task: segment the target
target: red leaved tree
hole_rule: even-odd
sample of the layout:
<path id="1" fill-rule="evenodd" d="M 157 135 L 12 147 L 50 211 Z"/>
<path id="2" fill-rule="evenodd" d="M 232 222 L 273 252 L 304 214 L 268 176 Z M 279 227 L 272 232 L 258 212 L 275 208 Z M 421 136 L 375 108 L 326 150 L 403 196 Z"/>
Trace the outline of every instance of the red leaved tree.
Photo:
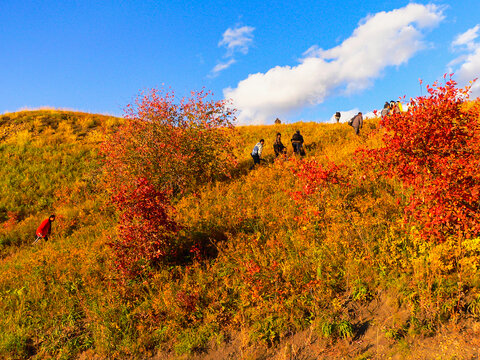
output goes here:
<path id="1" fill-rule="evenodd" d="M 146 179 L 139 179 L 134 189 L 126 189 L 113 196 L 113 203 L 121 210 L 118 225 L 118 239 L 110 243 L 116 257 L 115 262 L 119 270 L 125 277 L 132 278 L 138 275 L 148 273 L 153 267 L 162 262 L 167 258 L 175 253 L 173 238 L 178 230 L 178 226 L 171 218 L 172 209 L 164 192 L 157 191 Z"/>
<path id="2" fill-rule="evenodd" d="M 136 276 L 146 269 L 163 261 L 175 252 L 175 234 L 178 229 L 171 216 L 173 209 L 170 201 L 183 194 L 195 191 L 200 185 L 229 176 L 231 170 L 236 164 L 236 160 L 231 150 L 235 140 L 233 123 L 235 119 L 233 113 L 226 102 L 212 100 L 209 92 L 201 91 L 176 103 L 173 93 L 153 89 L 150 93 L 139 96 L 133 104 L 127 106 L 125 123 L 113 134 L 111 134 L 103 145 L 105 184 L 119 213 L 118 238 L 111 243 L 115 252 L 117 264 L 123 273 L 130 276 Z"/>
<path id="3" fill-rule="evenodd" d="M 192 191 L 200 185 L 229 175 L 230 169 L 236 165 L 236 160 L 232 152 L 234 137 L 234 112 L 224 100 L 216 101 L 211 99 L 211 93 L 203 91 L 193 92 L 190 98 L 181 100 L 176 104 L 173 92 L 164 92 L 154 89 L 150 93 L 139 96 L 133 104 L 126 106 L 126 123 L 105 143 L 104 150 L 106 157 L 105 166 L 109 185 L 113 187 L 130 182 L 138 178 L 147 178 L 157 190 L 164 191 L 170 196 Z"/>
<path id="4" fill-rule="evenodd" d="M 458 235 L 465 238 L 480 235 L 480 108 L 479 103 L 468 103 L 468 89 L 459 89 L 451 78 L 442 86 L 436 84 L 427 88 L 430 95 L 413 99 L 409 105 L 408 111 L 384 117 L 381 121 L 381 125 L 385 130 L 383 147 L 368 152 L 384 174 L 399 179 L 412 190 L 406 212 L 419 227 L 424 237 L 433 240 L 442 241 L 447 235 Z"/>

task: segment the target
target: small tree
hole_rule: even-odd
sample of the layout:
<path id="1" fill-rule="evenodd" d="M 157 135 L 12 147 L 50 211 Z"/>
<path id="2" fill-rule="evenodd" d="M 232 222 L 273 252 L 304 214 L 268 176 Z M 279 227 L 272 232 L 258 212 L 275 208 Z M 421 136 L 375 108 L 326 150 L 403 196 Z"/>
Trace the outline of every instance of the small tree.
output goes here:
<path id="1" fill-rule="evenodd" d="M 419 97 L 411 101 L 407 112 L 386 116 L 381 121 L 381 126 L 386 130 L 383 138 L 384 146 L 368 152 L 385 175 L 399 179 L 412 190 L 406 213 L 411 216 L 419 226 L 425 238 L 442 241 L 446 236 L 454 234 L 467 237 L 478 236 L 480 232 L 480 103 L 467 103 L 469 88 L 459 90 L 451 79 L 443 86 L 436 84 L 428 88 L 429 96 Z"/>
<path id="2" fill-rule="evenodd" d="M 174 196 L 195 190 L 199 185 L 228 176 L 231 168 L 236 165 L 236 160 L 231 151 L 234 141 L 233 110 L 229 109 L 225 101 L 208 100 L 212 93 L 201 91 L 197 93 L 193 92 L 190 98 L 181 100 L 177 105 L 173 93 L 165 93 L 154 89 L 148 94 L 137 97 L 134 104 L 126 106 L 126 123 L 105 143 L 106 167 L 109 183 L 113 186 L 127 183 L 138 178 L 146 178 L 158 190 Z"/>
<path id="3" fill-rule="evenodd" d="M 194 191 L 202 184 L 229 176 L 230 170 L 237 164 L 231 150 L 234 142 L 233 110 L 229 109 L 226 102 L 209 100 L 210 93 L 204 91 L 193 93 L 191 97 L 175 103 L 174 93 L 153 90 L 148 94 L 139 96 L 132 105 L 126 107 L 126 122 L 114 133 L 109 136 L 103 147 L 105 163 L 105 183 L 119 214 L 118 238 L 111 243 L 116 255 L 117 264 L 122 273 L 128 276 L 136 276 L 146 269 L 167 259 L 169 255 L 175 253 L 174 238 L 178 228 L 171 216 L 173 209 L 170 201 L 183 194 Z"/>

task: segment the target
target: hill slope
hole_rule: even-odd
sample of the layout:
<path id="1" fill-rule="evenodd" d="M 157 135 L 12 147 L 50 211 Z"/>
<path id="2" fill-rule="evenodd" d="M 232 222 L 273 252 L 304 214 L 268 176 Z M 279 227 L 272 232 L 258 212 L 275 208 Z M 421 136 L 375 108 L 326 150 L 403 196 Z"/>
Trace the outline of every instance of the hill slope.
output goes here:
<path id="1" fill-rule="evenodd" d="M 407 190 L 391 179 L 362 177 L 355 152 L 360 146 L 373 148 L 381 144 L 377 120 L 367 121 L 359 138 L 347 124 L 300 123 L 289 125 L 238 127 L 239 147 L 233 150 L 241 164 L 231 180 L 207 185 L 197 193 L 177 199 L 175 219 L 183 226 L 181 236 L 198 245 L 200 252 L 192 251 L 183 262 L 159 269 L 153 277 L 142 282 L 120 283 L 107 243 L 115 234 L 115 217 L 97 180 L 102 171 L 98 150 L 105 133 L 114 130 L 123 120 L 106 116 L 58 111 L 33 111 L 0 116 L 0 242 L 0 312 L 4 315 L 0 325 L 0 356 L 6 358 L 76 358 L 162 358 L 166 357 L 257 358 L 273 357 L 284 358 L 382 358 L 396 353 L 407 358 L 457 355 L 474 356 L 476 349 L 462 345 L 478 334 L 480 242 L 477 238 L 459 246 L 454 238 L 442 244 L 424 243 L 414 229 L 404 225 L 403 209 Z M 307 166 L 329 166 L 332 162 L 346 165 L 329 173 L 349 180 L 350 185 L 341 187 L 332 183 L 320 183 L 311 197 L 302 197 L 306 184 L 298 174 Z M 272 145 L 276 132 L 281 132 L 285 143 L 298 128 L 306 139 L 307 159 L 298 161 L 289 151 L 288 159 L 274 162 Z M 35 227 L 52 212 L 57 214 L 51 241 L 31 247 Z M 261 138 L 265 138 L 267 164 L 249 172 L 251 147 Z M 418 340 L 437 334 L 429 343 Z M 466 336 L 457 336 L 462 328 Z"/>

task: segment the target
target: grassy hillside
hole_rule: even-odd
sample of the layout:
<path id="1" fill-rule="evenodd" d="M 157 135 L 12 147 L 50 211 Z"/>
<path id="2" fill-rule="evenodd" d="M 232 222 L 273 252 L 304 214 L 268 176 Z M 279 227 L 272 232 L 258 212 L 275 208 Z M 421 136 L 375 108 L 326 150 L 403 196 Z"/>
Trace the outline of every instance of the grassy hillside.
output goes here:
<path id="1" fill-rule="evenodd" d="M 100 166 L 98 155 L 98 148 L 106 131 L 110 130 L 120 123 L 121 119 L 101 115 L 47 110 L 45 111 L 33 111 L 5 114 L 0 117 L 0 187 L 1 191 L 0 204 L 0 221 L 15 227 L 12 231 L 2 231 L 0 238 L 0 253 L 8 252 L 11 245 L 28 244 L 32 233 L 31 227 L 53 211 L 57 211 L 61 217 L 58 226 L 63 226 L 62 233 L 69 234 L 73 231 L 78 217 L 77 211 L 97 212 L 100 204 L 96 184 Z"/>
<path id="2" fill-rule="evenodd" d="M 360 171 L 358 147 L 375 148 L 381 144 L 377 120 L 367 120 L 360 137 L 346 124 L 299 123 L 288 125 L 238 127 L 239 148 L 232 149 L 241 162 L 232 179 L 204 186 L 200 191 L 175 201 L 175 219 L 183 227 L 180 235 L 199 245 L 204 253 L 189 253 L 181 263 L 163 266 L 150 279 L 122 284 L 115 270 L 108 243 L 115 234 L 115 215 L 108 204 L 100 182 L 101 166 L 98 149 L 106 133 L 113 131 L 123 120 L 107 116 L 57 111 L 34 111 L 1 115 L 0 122 L 0 294 L 0 358 L 189 358 L 196 357 L 231 358 L 385 358 L 394 354 L 407 358 L 445 358 L 453 355 L 471 357 L 477 353 L 473 345 L 478 338 L 480 310 L 480 238 L 461 242 L 456 237 L 439 244 L 423 241 L 415 228 L 404 221 L 404 206 L 409 190 L 392 180 L 376 176 L 364 177 Z M 308 198 L 300 196 L 306 185 L 296 173 L 312 159 L 326 166 L 332 162 L 347 166 L 348 186 L 322 185 Z M 300 130 L 306 140 L 307 158 L 297 160 L 290 151 L 286 160 L 273 161 L 273 143 L 276 132 L 281 132 L 286 146 L 295 130 Z M 58 214 L 50 241 L 31 246 L 36 226 L 51 213 Z M 260 138 L 266 139 L 265 158 L 270 162 L 250 172 L 250 150 Z"/>
<path id="3" fill-rule="evenodd" d="M 104 133 L 120 123 L 121 119 L 100 115 L 55 111 L 30 111 L 1 115 L 0 120 L 1 143 L 0 148 L 0 216 L 3 223 L 0 229 L 1 280 L 0 303 L 2 313 L 0 347 L 3 358 L 24 358 L 36 354 L 41 358 L 48 354 L 68 358 L 68 354 L 74 354 L 91 341 L 84 311 L 79 296 L 88 296 L 83 289 L 96 292 L 102 287 L 104 255 L 102 237 L 111 226 L 110 216 L 103 211 L 104 199 L 100 190 L 96 185 L 100 167 L 98 148 Z M 52 240 L 39 246 L 31 246 L 34 232 L 39 223 L 52 213 L 57 214 Z M 96 298 L 100 300 L 107 294 L 96 294 Z M 74 332 L 79 335 L 70 338 Z M 92 286 L 91 281 L 99 281 Z"/>

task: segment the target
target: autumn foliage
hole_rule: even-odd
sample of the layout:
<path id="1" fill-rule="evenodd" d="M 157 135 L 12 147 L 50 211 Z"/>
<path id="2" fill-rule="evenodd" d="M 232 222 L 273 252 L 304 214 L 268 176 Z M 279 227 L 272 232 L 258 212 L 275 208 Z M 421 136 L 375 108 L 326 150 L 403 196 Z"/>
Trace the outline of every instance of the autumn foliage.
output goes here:
<path id="1" fill-rule="evenodd" d="M 427 88 L 430 96 L 416 98 L 409 105 L 408 111 L 384 117 L 381 121 L 381 125 L 386 130 L 383 138 L 384 146 L 369 151 L 370 158 L 383 174 L 400 179 L 403 184 L 412 190 L 406 212 L 418 225 L 424 237 L 430 239 L 442 240 L 449 235 L 458 235 L 466 238 L 477 236 L 480 232 L 480 214 L 479 210 L 480 192 L 480 128 L 479 120 L 480 108 L 477 102 L 472 107 L 466 104 L 468 89 L 458 89 L 454 80 L 448 80 L 443 87 L 437 84 Z"/>
<path id="2" fill-rule="evenodd" d="M 173 196 L 192 191 L 200 185 L 229 175 L 229 171 L 237 162 L 232 154 L 234 122 L 233 110 L 228 108 L 226 101 L 210 100 L 211 93 L 203 91 L 193 92 L 191 97 L 176 103 L 174 94 L 154 89 L 150 93 L 139 96 L 134 103 L 126 106 L 126 124 L 110 138 L 104 146 L 108 185 L 116 190 L 118 185 L 130 183 L 139 178 L 146 178 L 158 190 Z"/>
<path id="3" fill-rule="evenodd" d="M 115 263 L 125 277 L 132 278 L 138 275 L 148 273 L 149 268 L 161 262 L 175 251 L 171 241 L 178 229 L 177 225 L 171 218 L 171 208 L 165 193 L 157 191 L 146 179 L 139 179 L 135 187 L 132 191 L 119 192 L 112 200 L 121 210 L 118 225 L 118 239 L 110 244 L 116 256 Z"/>
<path id="4" fill-rule="evenodd" d="M 345 186 L 348 184 L 346 176 L 342 174 L 342 170 L 345 170 L 345 166 L 339 166 L 333 162 L 330 162 L 326 165 L 320 164 L 317 160 L 313 159 L 299 163 L 297 168 L 293 171 L 295 175 L 303 181 L 303 187 L 301 193 L 298 195 L 307 196 L 312 195 L 328 186 L 333 184 Z"/>
<path id="5" fill-rule="evenodd" d="M 225 105 L 195 96 L 180 103 L 160 90 L 141 97 L 127 109 L 128 119 L 58 111 L 24 112 L 0 116 L 0 191 L 0 315 L 0 358 L 177 358 L 214 357 L 227 348 L 233 358 L 355 358 L 422 357 L 417 351 L 428 335 L 430 357 L 448 358 L 444 345 L 463 339 L 452 351 L 466 358 L 475 358 L 480 316 L 480 237 L 478 233 L 478 130 L 480 101 L 467 101 L 462 92 L 449 83 L 431 88 L 429 96 L 414 100 L 407 112 L 382 119 L 367 119 L 358 137 L 347 124 L 299 123 L 231 128 L 233 117 Z M 31 246 L 33 232 L 48 214 L 57 213 L 51 241 Z M 287 139 L 299 129 L 305 138 L 306 158 L 296 158 Z M 267 161 L 251 172 L 251 147 L 261 138 L 265 138 L 264 156 Z M 279 131 L 288 147 L 287 157 L 275 158 L 272 143 Z"/>
<path id="6" fill-rule="evenodd" d="M 180 196 L 193 191 L 203 184 L 229 176 L 229 172 L 236 164 L 236 160 L 231 151 L 233 145 L 234 119 L 232 110 L 228 108 L 226 102 L 210 100 L 211 94 L 203 91 L 192 93 L 192 97 L 176 103 L 173 93 L 152 90 L 149 94 L 138 97 L 134 104 L 126 106 L 126 123 L 108 139 L 103 148 L 105 159 L 105 184 L 119 213 L 118 239 L 111 242 L 117 258 L 116 262 L 124 275 L 134 276 L 168 256 L 173 250 L 171 246 L 177 227 L 169 213 L 171 201 Z"/>

